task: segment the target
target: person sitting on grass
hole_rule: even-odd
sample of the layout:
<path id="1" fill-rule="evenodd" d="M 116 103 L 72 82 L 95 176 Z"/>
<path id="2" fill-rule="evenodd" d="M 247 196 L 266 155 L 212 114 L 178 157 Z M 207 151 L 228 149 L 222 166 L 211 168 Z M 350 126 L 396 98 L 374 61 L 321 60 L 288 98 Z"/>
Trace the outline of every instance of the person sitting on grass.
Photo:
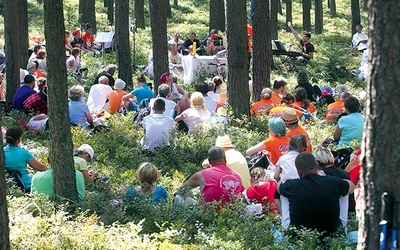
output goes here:
<path id="1" fill-rule="evenodd" d="M 292 23 L 291 22 L 287 22 L 287 24 L 293 34 L 298 42 L 301 44 L 302 48 L 301 52 L 301 56 L 298 58 L 305 63 L 312 59 L 315 51 L 315 49 L 313 45 L 310 41 L 311 37 L 311 34 L 309 33 L 303 33 L 301 39 L 299 35 L 293 27 Z"/>
<path id="2" fill-rule="evenodd" d="M 89 110 L 88 106 L 83 100 L 84 88 L 79 85 L 75 85 L 70 88 L 68 92 L 69 100 L 69 117 L 71 125 L 76 126 L 81 126 L 85 129 L 89 129 L 89 126 L 93 126 L 93 119 L 92 115 Z"/>
<path id="3" fill-rule="evenodd" d="M 305 89 L 301 87 L 295 89 L 294 94 L 295 101 L 292 105 L 293 108 L 296 108 L 300 110 L 305 110 L 312 114 L 316 113 L 317 110 L 314 104 L 313 105 L 307 97 L 307 93 Z"/>
<path id="4" fill-rule="evenodd" d="M 136 112 L 140 110 L 141 106 L 140 106 L 143 100 L 147 99 L 149 100 L 154 97 L 154 95 L 152 91 L 146 83 L 146 79 L 143 73 L 141 75 L 137 77 L 137 83 L 138 87 L 123 97 L 122 100 L 123 101 L 125 106 L 128 111 L 136 111 Z"/>
<path id="5" fill-rule="evenodd" d="M 294 110 L 290 108 L 288 108 L 283 111 L 281 118 L 284 120 L 287 127 L 290 131 L 287 134 L 289 138 L 291 138 L 296 135 L 303 135 L 305 138 L 307 146 L 306 151 L 308 152 L 312 152 L 312 146 L 310 138 L 308 134 L 305 130 L 305 129 L 301 127 L 298 123 L 299 122 L 299 118 Z"/>
<path id="6" fill-rule="evenodd" d="M 151 200 L 155 202 L 160 202 L 168 200 L 168 193 L 164 186 L 156 185 L 159 178 L 158 170 L 156 166 L 149 162 L 144 162 L 139 165 L 137 172 L 137 181 L 139 182 L 139 186 L 132 186 L 128 188 L 125 194 L 125 201 L 131 201 L 134 197 L 138 198 Z"/>
<path id="7" fill-rule="evenodd" d="M 83 144 L 75 150 L 73 154 L 74 163 L 75 169 L 80 171 L 83 174 L 85 181 L 90 182 L 94 181 L 97 178 L 98 174 L 97 172 L 91 170 L 90 172 L 88 169 L 88 163 L 92 162 L 94 155 L 94 151 L 92 147 L 87 144 Z"/>
<path id="8" fill-rule="evenodd" d="M 332 121 L 336 121 L 338 117 L 340 117 L 344 112 L 344 108 L 345 100 L 351 95 L 350 93 L 346 91 L 346 92 L 341 92 L 338 100 L 328 105 L 327 109 L 326 110 L 326 121 L 330 122 Z"/>
<path id="9" fill-rule="evenodd" d="M 128 94 L 124 89 L 126 85 L 126 84 L 122 79 L 118 79 L 115 81 L 114 90 L 109 94 L 109 98 L 108 112 L 112 115 L 118 112 L 123 107 L 122 102 L 122 97 Z"/>
<path id="10" fill-rule="evenodd" d="M 251 108 L 251 114 L 254 115 L 260 115 L 265 114 L 263 115 L 268 115 L 269 111 L 274 107 L 274 104 L 271 98 L 272 98 L 272 95 L 273 91 L 269 88 L 264 88 L 261 93 L 261 100 L 253 104 Z"/>

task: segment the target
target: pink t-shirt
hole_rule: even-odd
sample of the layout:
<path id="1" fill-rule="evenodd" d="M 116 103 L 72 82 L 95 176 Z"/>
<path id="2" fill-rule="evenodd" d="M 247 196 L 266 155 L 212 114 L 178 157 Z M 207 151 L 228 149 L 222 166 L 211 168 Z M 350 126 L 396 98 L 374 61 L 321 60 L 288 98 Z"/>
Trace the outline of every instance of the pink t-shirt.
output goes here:
<path id="1" fill-rule="evenodd" d="M 201 191 L 203 198 L 204 202 L 221 201 L 226 202 L 230 202 L 233 195 L 240 195 L 244 190 L 241 177 L 237 172 L 229 168 L 225 165 L 214 165 L 213 167 L 202 170 L 201 172 L 204 179 L 204 187 Z"/>

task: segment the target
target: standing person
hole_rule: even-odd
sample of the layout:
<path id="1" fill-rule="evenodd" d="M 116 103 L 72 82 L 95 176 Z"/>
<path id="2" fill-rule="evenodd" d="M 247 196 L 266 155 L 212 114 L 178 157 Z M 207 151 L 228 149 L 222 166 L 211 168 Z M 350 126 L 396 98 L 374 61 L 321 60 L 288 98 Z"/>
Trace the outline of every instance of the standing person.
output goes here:
<path id="1" fill-rule="evenodd" d="M 126 84 L 122 79 L 118 79 L 115 81 L 114 90 L 109 95 L 109 104 L 108 111 L 111 115 L 114 114 L 120 110 L 123 105 L 122 104 L 122 97 L 128 94 L 124 89 L 126 85 Z"/>
<path id="2" fill-rule="evenodd" d="M 110 64 L 106 66 L 103 71 L 98 74 L 95 79 L 93 83 L 93 85 L 98 83 L 98 81 L 101 76 L 107 76 L 107 77 L 109 80 L 109 86 L 112 87 L 114 86 L 115 82 L 114 75 L 117 70 L 118 70 L 118 66 L 114 64 Z"/>
<path id="3" fill-rule="evenodd" d="M 301 38 L 300 37 L 296 30 L 295 31 L 291 22 L 288 22 L 287 24 L 293 34 L 302 47 L 301 54 L 302 54 L 299 59 L 303 61 L 303 62 L 307 62 L 312 59 L 313 59 L 313 55 L 315 50 L 313 45 L 310 41 L 311 37 L 311 34 L 306 32 L 304 33 L 303 34 Z"/>
<path id="4" fill-rule="evenodd" d="M 99 83 L 92 86 L 89 93 L 87 103 L 89 109 L 92 113 L 96 113 L 103 110 L 107 110 L 108 108 L 108 98 L 110 94 L 113 90 L 112 89 L 109 85 L 109 79 L 105 76 L 101 76 L 99 79 Z"/>
<path id="5" fill-rule="evenodd" d="M 70 123 L 75 126 L 81 126 L 85 129 L 88 129 L 90 125 L 91 127 L 93 124 L 93 118 L 86 103 L 85 104 L 83 100 L 84 88 L 79 85 L 75 85 L 70 88 L 68 92 L 69 102 L 69 115 Z"/>
<path id="6" fill-rule="evenodd" d="M 35 89 L 34 91 L 33 89 L 36 83 L 35 77 L 32 75 L 26 75 L 24 78 L 24 83 L 17 90 L 14 96 L 13 101 L 12 108 L 16 110 L 23 110 L 24 106 L 23 107 L 23 102 L 30 96 L 36 93 Z"/>
<path id="7" fill-rule="evenodd" d="M 147 84 L 146 81 L 144 74 L 142 74 L 137 77 L 137 83 L 138 87 L 136 88 L 131 92 L 124 96 L 123 97 L 122 99 L 127 110 L 130 111 L 139 111 L 141 107 L 140 106 L 142 101 L 146 99 L 150 100 L 150 99 L 154 97 L 154 95 L 152 91 Z"/>
<path id="8" fill-rule="evenodd" d="M 302 152 L 295 158 L 295 165 L 301 179 L 289 180 L 281 180 L 278 185 L 278 192 L 289 199 L 290 224 L 298 229 L 304 227 L 313 230 L 315 229 L 325 237 L 336 233 L 341 224 L 340 217 L 340 210 L 339 201 L 340 197 L 354 192 L 354 186 L 352 182 L 335 177 L 329 176 L 321 176 L 317 174 L 317 165 L 314 156 L 310 153 L 306 152 Z"/>
<path id="9" fill-rule="evenodd" d="M 6 133 L 6 142 L 8 145 L 3 148 L 4 156 L 4 161 L 5 169 L 8 170 L 17 171 L 21 174 L 21 178 L 24 192 L 30 192 L 31 186 L 32 174 L 29 173 L 27 169 L 27 164 L 35 170 L 39 171 L 43 171 L 48 170 L 46 166 L 38 161 L 36 159 L 29 151 L 20 147 L 22 140 L 23 131 L 20 127 L 16 126 L 11 126 Z"/>
<path id="10" fill-rule="evenodd" d="M 353 48 L 359 50 L 357 51 L 362 52 L 368 48 L 368 36 L 362 33 L 363 26 L 361 24 L 357 24 L 356 27 L 356 32 L 353 36 L 352 40 Z"/>
<path id="11" fill-rule="evenodd" d="M 286 125 L 286 127 L 290 130 L 288 134 L 287 134 L 290 139 L 296 135 L 303 135 L 306 141 L 306 149 L 305 151 L 312 153 L 312 146 L 310 138 L 307 132 L 298 124 L 299 118 L 294 110 L 290 108 L 286 108 L 282 113 L 281 117 L 284 121 Z"/>

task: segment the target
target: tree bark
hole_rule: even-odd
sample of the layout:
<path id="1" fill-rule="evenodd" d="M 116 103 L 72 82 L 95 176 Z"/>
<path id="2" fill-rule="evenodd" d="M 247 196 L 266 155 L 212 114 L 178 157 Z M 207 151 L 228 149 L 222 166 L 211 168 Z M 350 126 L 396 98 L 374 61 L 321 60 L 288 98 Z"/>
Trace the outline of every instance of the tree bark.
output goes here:
<path id="1" fill-rule="evenodd" d="M 359 0 L 351 0 L 351 9 L 352 19 L 351 26 L 352 24 L 351 31 L 351 37 L 356 31 L 356 25 L 361 23 L 360 11 Z"/>
<path id="2" fill-rule="evenodd" d="M 167 0 L 166 4 L 167 2 L 166 9 L 166 14 L 167 18 L 171 18 L 172 16 L 172 12 L 170 2 L 170 0 Z"/>
<path id="3" fill-rule="evenodd" d="M 329 5 L 330 15 L 331 17 L 335 17 L 337 16 L 336 7 L 336 1 L 334 0 L 330 0 L 327 2 L 331 3 Z"/>
<path id="4" fill-rule="evenodd" d="M 248 61 L 246 60 L 247 56 L 247 37 L 246 26 L 247 20 L 246 13 L 246 0 L 226 0 L 226 16 L 227 44 L 227 63 L 228 67 L 227 82 L 228 102 L 231 107 L 233 112 L 233 116 L 239 118 L 243 115 L 250 116 L 248 77 Z"/>
<path id="5" fill-rule="evenodd" d="M 224 0 L 210 0 L 210 10 L 209 14 L 210 18 L 209 23 L 209 31 L 213 30 L 211 29 L 216 29 L 223 32 L 225 31 L 225 11 Z"/>
<path id="6" fill-rule="evenodd" d="M 19 22 L 18 1 L 12 0 L 4 0 L 4 19 L 5 41 L 6 67 L 6 102 L 10 105 L 12 103 L 14 95 L 19 86 L 20 82 L 20 49 L 20 39 Z"/>
<path id="7" fill-rule="evenodd" d="M 269 27 L 270 31 L 270 35 L 271 39 L 278 39 L 278 16 L 279 0 L 271 0 L 270 3 L 271 3 L 270 14 L 270 23 Z"/>
<path id="8" fill-rule="evenodd" d="M 368 9 L 368 0 L 363 0 L 363 11 L 367 11 Z"/>
<path id="9" fill-rule="evenodd" d="M 65 50 L 63 40 L 59 37 L 63 37 L 65 29 L 64 25 L 63 0 L 44 0 L 44 23 L 47 51 L 47 63 L 48 71 L 47 78 L 49 82 L 56 83 L 48 85 L 49 119 L 49 129 L 51 138 L 50 143 L 50 153 L 49 151 L 50 164 L 53 169 L 53 183 L 54 199 L 57 204 L 71 203 L 72 209 L 78 201 L 78 195 L 76 185 L 75 169 L 72 154 L 73 148 L 69 121 L 68 102 L 67 72 L 65 64 Z"/>
<path id="10" fill-rule="evenodd" d="M 306 31 L 310 31 L 311 29 L 311 18 L 310 14 L 311 8 L 311 0 L 303 0 L 302 8 L 303 10 L 303 30 Z"/>
<path id="11" fill-rule="evenodd" d="M 173 2 L 173 6 L 176 7 L 178 6 L 178 0 L 174 0 Z"/>
<path id="12" fill-rule="evenodd" d="M 286 21 L 285 25 L 286 29 L 286 32 L 291 32 L 290 29 L 287 24 L 288 22 L 292 22 L 293 21 L 292 18 L 292 0 L 286 0 Z"/>
<path id="13" fill-rule="evenodd" d="M 114 23 L 114 0 L 108 0 L 107 14 L 107 18 L 109 25 L 113 25 Z"/>
<path id="14" fill-rule="evenodd" d="M 259 0 L 253 0 L 254 7 L 253 20 L 253 75 L 252 79 L 253 81 L 253 90 L 252 101 L 254 102 L 258 101 L 258 97 L 259 97 L 263 88 L 270 85 L 270 67 L 269 63 L 271 58 L 271 41 L 269 33 L 269 14 L 269 1 Z"/>
<path id="15" fill-rule="evenodd" d="M 97 32 L 97 28 L 95 12 L 95 0 L 79 0 L 79 20 L 81 27 L 85 27 L 83 26 L 87 23 L 90 23 L 92 27 L 93 33 L 95 33 Z"/>
<path id="16" fill-rule="evenodd" d="M 116 32 L 117 54 L 117 59 L 119 70 L 118 74 L 121 79 L 125 81 L 128 88 L 133 88 L 132 75 L 132 65 L 131 50 L 129 40 L 129 0 L 119 0 L 115 2 L 116 6 Z"/>
<path id="17" fill-rule="evenodd" d="M 134 12 L 135 14 L 136 23 L 136 27 L 141 29 L 145 29 L 145 25 L 144 8 L 144 0 L 135 0 Z"/>
<path id="18" fill-rule="evenodd" d="M 358 249 L 379 249 L 381 210 L 381 194 L 386 191 L 393 199 L 398 209 L 400 196 L 399 188 L 400 184 L 400 170 L 399 166 L 400 158 L 400 130 L 396 127 L 399 122 L 398 109 L 394 104 L 400 97 L 399 81 L 400 69 L 400 38 L 400 23 L 398 19 L 400 8 L 398 1 L 385 1 L 371 0 L 369 4 L 369 65 L 369 76 L 367 80 L 366 121 L 363 149 L 365 154 L 362 160 L 363 166 L 361 188 L 361 206 L 362 210 L 360 222 L 359 237 Z M 397 225 L 400 219 L 397 215 Z M 387 98 L 381 98 L 384 94 Z M 390 249 L 389 245 L 384 249 Z"/>
<path id="19" fill-rule="evenodd" d="M 79 4 L 77 5 L 79 5 L 78 9 L 79 13 L 79 22 L 81 26 L 84 22 L 84 18 L 85 18 L 87 14 L 86 15 L 87 8 L 86 10 L 87 2 L 89 0 L 79 0 Z"/>
<path id="20" fill-rule="evenodd" d="M 154 77 L 154 81 L 153 88 L 156 93 L 158 87 L 161 83 L 159 77 L 165 72 L 169 72 L 168 62 L 167 47 L 167 36 L 166 38 L 167 30 L 167 26 L 166 7 L 167 3 L 166 0 L 149 0 L 150 13 L 151 29 L 153 44 L 153 61 L 154 69 L 153 67 Z"/>
<path id="21" fill-rule="evenodd" d="M 19 9 L 19 15 L 20 13 L 19 20 L 20 34 L 19 39 L 20 37 L 20 60 L 22 68 L 26 69 L 26 67 L 28 60 L 28 50 L 29 46 L 28 29 L 28 7 L 27 0 L 19 0 L 19 5 L 18 3 Z"/>
<path id="22" fill-rule="evenodd" d="M 315 0 L 315 33 L 318 34 L 322 34 L 323 28 L 323 7 L 322 0 Z"/>

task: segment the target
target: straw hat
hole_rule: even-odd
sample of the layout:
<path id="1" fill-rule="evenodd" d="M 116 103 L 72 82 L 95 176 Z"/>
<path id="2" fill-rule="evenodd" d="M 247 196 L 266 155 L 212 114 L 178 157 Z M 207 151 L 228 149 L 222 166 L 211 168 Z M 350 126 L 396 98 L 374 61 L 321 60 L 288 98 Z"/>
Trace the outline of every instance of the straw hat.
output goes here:
<path id="1" fill-rule="evenodd" d="M 218 146 L 224 148 L 235 148 L 235 146 L 233 145 L 231 140 L 228 135 L 223 135 L 225 136 L 218 136 L 216 140 L 215 146 Z"/>
<path id="2" fill-rule="evenodd" d="M 298 122 L 299 119 L 296 113 L 293 109 L 289 108 L 286 108 L 282 113 L 281 118 L 287 123 L 294 123 Z"/>

